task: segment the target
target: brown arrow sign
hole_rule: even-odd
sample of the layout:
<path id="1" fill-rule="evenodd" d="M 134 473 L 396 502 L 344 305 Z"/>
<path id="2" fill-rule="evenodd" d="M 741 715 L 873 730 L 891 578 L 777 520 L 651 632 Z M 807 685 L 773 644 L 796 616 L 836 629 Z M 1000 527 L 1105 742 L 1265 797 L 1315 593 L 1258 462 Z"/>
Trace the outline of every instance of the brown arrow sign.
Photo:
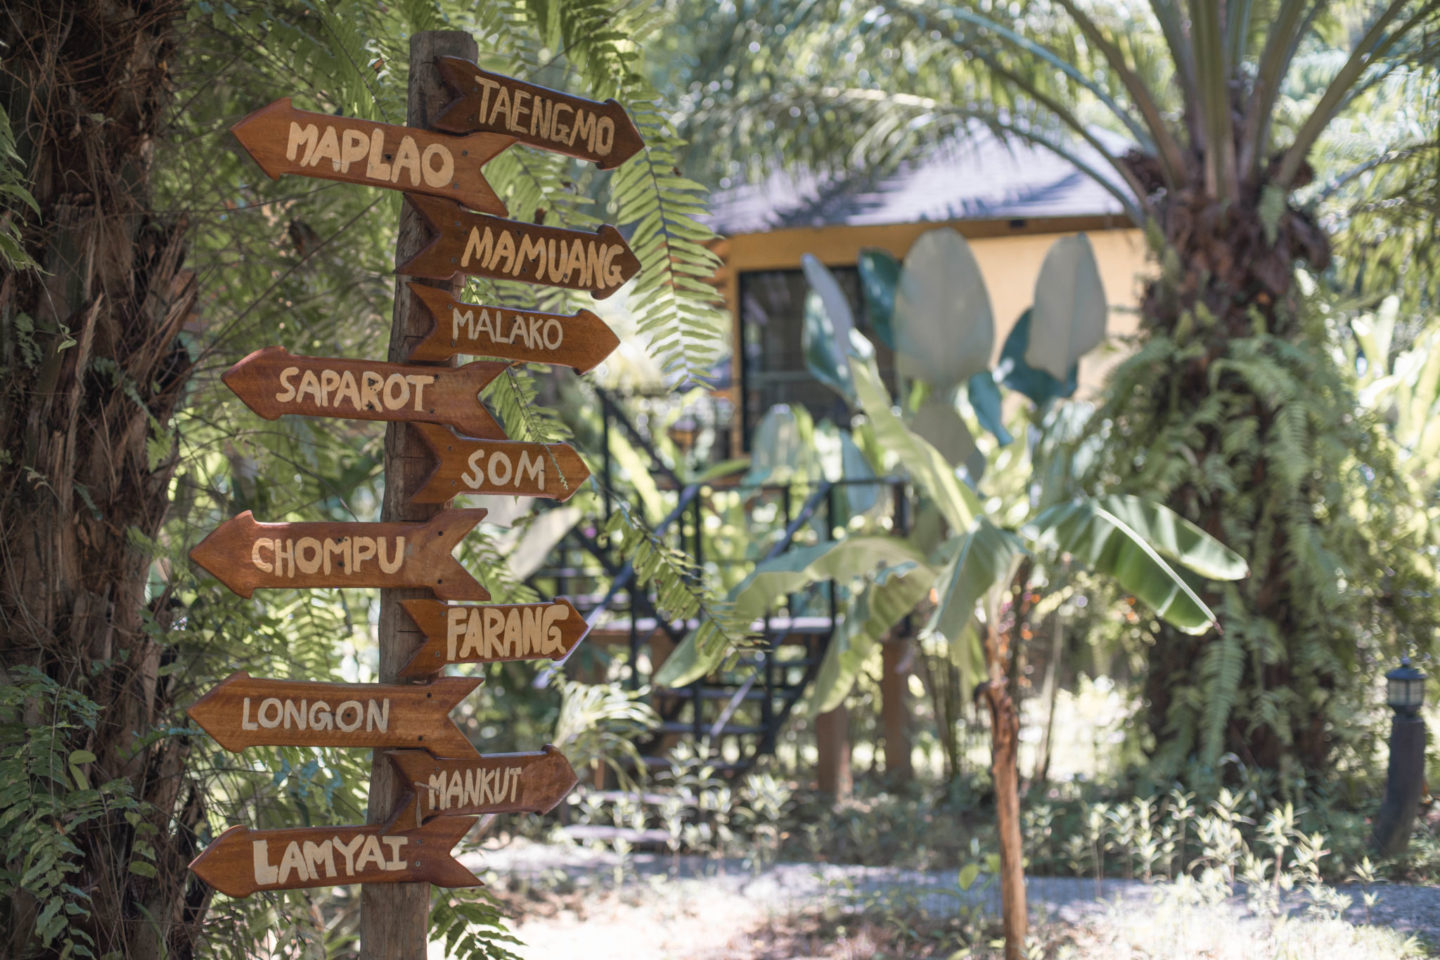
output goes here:
<path id="1" fill-rule="evenodd" d="M 435 123 L 438 129 L 461 133 L 484 131 L 507 135 L 527 144 L 596 163 L 601 170 L 615 168 L 644 147 L 639 131 L 617 100 L 610 99 L 603 103 L 559 92 L 480 69 L 473 62 L 453 57 L 440 57 L 437 62 L 442 76 L 457 95 Z"/>
<path id="2" fill-rule="evenodd" d="M 402 678 L 417 678 L 433 675 L 450 663 L 483 663 L 530 659 L 562 660 L 587 634 L 589 625 L 568 600 L 562 598 L 550 603 L 470 605 L 451 605 L 431 600 L 415 599 L 402 601 L 405 610 L 425 634 L 426 640 L 399 673 Z"/>
<path id="3" fill-rule="evenodd" d="M 416 193 L 458 201 L 473 210 L 505 216 L 505 206 L 480 171 L 481 165 L 514 142 L 514 138 L 496 134 L 476 134 L 471 137 L 456 137 L 362 119 L 317 114 L 293 108 L 287 96 L 239 121 L 230 131 L 272 181 L 289 173 Z"/>
<path id="4" fill-rule="evenodd" d="M 502 357 L 513 360 L 565 365 L 583 374 L 594 368 L 618 346 L 620 341 L 600 317 L 585 309 L 571 316 L 458 302 L 442 289 L 411 283 L 409 287 L 435 321 L 434 329 L 414 347 L 408 359 L 418 362 L 441 362 L 457 355 Z"/>
<path id="5" fill-rule="evenodd" d="M 555 807 L 577 783 L 577 777 L 569 761 L 552 745 L 546 745 L 543 751 L 493 755 L 477 755 L 473 758 L 437 760 L 425 751 L 415 750 L 388 751 L 405 783 L 413 785 L 422 818 L 521 812 L 546 813 Z"/>
<path id="6" fill-rule="evenodd" d="M 602 299 L 611 295 L 639 270 L 640 263 L 617 230 L 607 224 L 593 234 L 502 219 L 468 211 L 454 203 L 407 193 L 407 200 L 419 211 L 437 237 L 396 269 L 398 273 L 430 279 L 445 280 L 461 274 L 582 290 Z"/>
<path id="7" fill-rule="evenodd" d="M 212 888 L 233 897 L 245 897 L 259 891 L 293 889 L 357 883 L 427 882 L 444 887 L 467 887 L 484 885 L 471 871 L 456 861 L 450 852 L 475 822 L 473 818 L 445 817 L 409 830 L 395 830 L 402 822 L 384 825 L 301 828 L 253 831 L 242 825 L 231 826 L 190 863 L 190 869 Z"/>
<path id="8" fill-rule="evenodd" d="M 278 345 L 255 350 L 224 373 L 221 380 L 254 412 L 271 421 L 284 414 L 366 420 L 435 422 L 450 424 L 467 436 L 503 440 L 507 436 L 479 398 L 479 392 L 509 366 L 502 362 L 477 361 L 455 368 L 293 355 Z"/>
<path id="9" fill-rule="evenodd" d="M 481 133 L 461 138 L 418 129 L 293 109 L 290 98 L 280 99 L 246 116 L 231 129 L 244 148 L 273 180 L 287 173 L 449 198 L 481 212 L 505 216 L 508 210 L 481 173 L 481 166 L 515 141 L 511 136 Z"/>
<path id="10" fill-rule="evenodd" d="M 223 747 L 234 753 L 253 746 L 419 747 L 443 757 L 467 757 L 474 753 L 473 746 L 449 717 L 449 711 L 482 682 L 482 678 L 445 677 L 420 685 L 349 684 L 252 678 L 242 670 L 231 675 L 189 708 L 186 714 Z"/>
<path id="11" fill-rule="evenodd" d="M 256 588 L 373 587 L 427 587 L 440 599 L 482 601 L 490 599 L 488 591 L 450 554 L 454 547 L 488 512 L 483 509 L 447 510 L 425 523 L 358 523 L 324 522 L 260 523 L 248 510 L 220 525 L 190 552 L 190 558 L 242 597 L 250 597 Z"/>
<path id="12" fill-rule="evenodd" d="M 539 497 L 563 501 L 569 499 L 590 476 L 588 468 L 575 450 L 565 443 L 474 440 L 458 437 L 448 428 L 431 424 L 415 424 L 416 428 L 439 461 L 422 486 L 411 495 L 410 500 L 417 503 L 444 503 L 458 495 L 469 493 Z"/>

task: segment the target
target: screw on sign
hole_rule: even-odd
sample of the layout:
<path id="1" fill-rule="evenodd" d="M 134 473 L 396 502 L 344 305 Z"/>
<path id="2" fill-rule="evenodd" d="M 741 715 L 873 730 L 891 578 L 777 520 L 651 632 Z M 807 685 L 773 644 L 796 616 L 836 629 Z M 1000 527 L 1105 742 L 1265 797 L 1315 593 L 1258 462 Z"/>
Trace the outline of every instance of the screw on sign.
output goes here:
<path id="1" fill-rule="evenodd" d="M 436 467 L 410 498 L 415 503 L 443 503 L 460 494 L 503 494 L 544 498 L 567 501 L 590 476 L 588 468 L 575 450 L 567 444 L 512 441 L 473 440 L 456 436 L 450 429 L 432 424 L 415 424 L 416 428 L 437 459 Z"/>
<path id="2" fill-rule="evenodd" d="M 590 626 L 568 600 L 562 598 L 550 603 L 454 605 L 431 600 L 406 600 L 402 602 L 407 613 L 421 629 L 426 639 L 399 673 L 403 678 L 418 678 L 433 675 L 451 663 L 486 663 L 532 659 L 563 660 L 588 632 Z"/>
<path id="3" fill-rule="evenodd" d="M 396 268 L 400 274 L 445 281 L 459 274 L 561 287 L 588 292 L 602 300 L 615 292 L 639 270 L 640 263 L 617 230 L 607 224 L 594 233 L 541 226 L 469 212 L 455 203 L 406 193 L 407 201 L 424 217 L 435 239 Z"/>
<path id="4" fill-rule="evenodd" d="M 366 420 L 435 422 L 449 424 L 468 436 L 502 440 L 507 436 L 477 394 L 507 368 L 507 363 L 478 361 L 454 368 L 335 358 L 297 356 L 276 345 L 252 352 L 222 375 L 222 380 L 254 412 L 270 421 L 286 414 Z"/>
<path id="5" fill-rule="evenodd" d="M 440 599 L 484 601 L 491 595 L 450 553 L 457 544 L 488 512 L 483 509 L 447 510 L 426 523 L 256 522 L 249 510 L 221 524 L 190 552 L 190 558 L 243 598 L 250 597 L 256 588 L 369 587 L 428 587 Z"/>
<path id="6" fill-rule="evenodd" d="M 513 137 L 484 133 L 461 138 L 403 126 L 297 110 L 287 96 L 255 111 L 230 128 L 243 147 L 271 179 L 291 174 L 445 197 L 482 212 L 505 216 L 508 210 L 481 172 L 481 166 L 515 142 Z"/>
<path id="7" fill-rule="evenodd" d="M 443 290 L 411 282 L 408 286 L 434 321 L 434 328 L 410 351 L 409 360 L 417 362 L 440 362 L 458 355 L 500 357 L 516 360 L 568 366 L 583 374 L 594 368 L 620 344 L 618 338 L 597 314 L 587 310 L 565 315 L 459 302 Z"/>

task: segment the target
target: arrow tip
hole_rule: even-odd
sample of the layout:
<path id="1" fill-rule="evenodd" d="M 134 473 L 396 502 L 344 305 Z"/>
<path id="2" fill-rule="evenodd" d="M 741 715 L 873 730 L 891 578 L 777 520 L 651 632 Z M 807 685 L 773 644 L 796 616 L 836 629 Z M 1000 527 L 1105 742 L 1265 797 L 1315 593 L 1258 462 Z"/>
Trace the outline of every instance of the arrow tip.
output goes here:
<path id="1" fill-rule="evenodd" d="M 227 829 L 189 864 L 189 869 L 211 887 L 231 897 L 245 897 L 255 892 L 256 887 L 243 852 L 234 848 L 243 843 L 250 830 L 243 825 L 234 825 Z"/>
<path id="2" fill-rule="evenodd" d="M 609 170 L 620 166 L 645 147 L 643 139 L 638 128 L 623 106 L 616 100 L 612 98 L 605 101 L 605 106 L 609 107 L 617 118 L 616 123 L 615 148 L 609 157 L 596 164 L 600 170 Z"/>
<path id="3" fill-rule="evenodd" d="M 248 114 L 229 128 L 242 147 L 270 179 L 277 180 L 284 167 L 278 161 L 278 155 L 267 162 L 264 151 L 258 154 L 257 150 L 265 141 L 278 139 L 274 132 L 266 129 L 271 117 L 290 112 L 292 108 L 292 98 L 286 97 L 277 100 Z"/>
<path id="4" fill-rule="evenodd" d="M 236 594 L 245 598 L 252 596 L 254 587 L 226 574 L 231 572 L 229 568 L 237 556 L 245 556 L 240 546 L 247 537 L 245 530 L 256 525 L 251 511 L 247 510 L 236 516 L 225 521 L 208 535 L 189 552 L 190 559 Z"/>

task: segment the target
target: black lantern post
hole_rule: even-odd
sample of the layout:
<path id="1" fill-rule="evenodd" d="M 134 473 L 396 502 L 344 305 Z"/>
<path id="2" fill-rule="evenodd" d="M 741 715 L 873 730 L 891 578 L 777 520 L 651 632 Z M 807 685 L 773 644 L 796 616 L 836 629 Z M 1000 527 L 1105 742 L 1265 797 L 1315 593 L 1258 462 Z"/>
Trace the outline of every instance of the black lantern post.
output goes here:
<path id="1" fill-rule="evenodd" d="M 1425 674 L 1414 667 L 1406 656 L 1399 667 L 1387 672 L 1387 702 L 1394 712 L 1390 742 L 1390 755 L 1385 796 L 1376 818 L 1372 844 L 1379 853 L 1389 856 L 1402 854 L 1407 848 L 1424 781 L 1425 724 L 1418 714 L 1424 698 Z"/>

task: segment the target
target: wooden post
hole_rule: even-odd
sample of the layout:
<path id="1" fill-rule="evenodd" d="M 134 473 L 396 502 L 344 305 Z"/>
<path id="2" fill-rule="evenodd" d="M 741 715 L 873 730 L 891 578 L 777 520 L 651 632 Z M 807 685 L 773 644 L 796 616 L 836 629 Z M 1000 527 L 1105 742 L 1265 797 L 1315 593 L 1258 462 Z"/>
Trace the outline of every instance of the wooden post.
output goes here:
<path id="1" fill-rule="evenodd" d="M 365 960 L 425 960 L 427 954 L 430 887 L 428 883 L 363 884 L 361 899 L 361 957 Z M 430 130 L 450 96 L 435 63 L 438 56 L 452 56 L 476 60 L 478 45 L 470 35 L 459 31 L 425 31 L 411 36 L 406 125 Z M 432 463 L 420 434 L 405 423 L 390 422 L 387 427 L 384 458 L 385 480 L 382 521 L 427 521 L 443 510 L 445 504 L 416 504 L 409 497 L 424 482 Z M 408 617 L 400 604 L 405 599 L 433 599 L 428 589 L 382 589 L 379 619 L 379 680 L 383 683 L 402 682 L 400 672 L 425 641 L 424 635 Z M 402 362 L 427 333 L 431 318 L 406 284 L 397 282 L 388 357 L 391 362 Z M 369 824 L 385 823 L 396 809 L 404 790 L 391 761 L 377 753 L 372 766 L 368 816 Z M 396 264 L 409 260 L 430 241 L 421 218 L 408 203 L 402 207 L 396 249 Z M 458 297 L 462 283 L 451 281 L 418 281 Z"/>
<path id="2" fill-rule="evenodd" d="M 1027 930 L 1027 911 L 1018 789 L 1018 745 L 1019 721 L 1017 708 L 1009 692 L 1007 666 L 1013 653 L 1009 641 L 995 625 L 993 606 L 987 617 L 985 652 L 989 680 L 982 690 L 990 713 L 992 748 L 992 774 L 996 805 L 996 821 L 1000 852 L 1000 884 L 1005 960 L 1023 960 Z"/>
<path id="3" fill-rule="evenodd" d="M 843 704 L 818 716 L 815 721 L 815 731 L 818 753 L 817 773 L 818 789 L 833 796 L 836 800 L 848 797 L 852 789 L 851 760 L 847 710 Z"/>
<path id="4" fill-rule="evenodd" d="M 912 783 L 914 776 L 911 754 L 912 747 L 909 726 L 910 717 L 908 683 L 909 672 L 907 663 L 911 639 L 907 632 L 882 645 L 883 670 L 881 684 L 882 718 L 886 778 L 894 787 Z"/>

